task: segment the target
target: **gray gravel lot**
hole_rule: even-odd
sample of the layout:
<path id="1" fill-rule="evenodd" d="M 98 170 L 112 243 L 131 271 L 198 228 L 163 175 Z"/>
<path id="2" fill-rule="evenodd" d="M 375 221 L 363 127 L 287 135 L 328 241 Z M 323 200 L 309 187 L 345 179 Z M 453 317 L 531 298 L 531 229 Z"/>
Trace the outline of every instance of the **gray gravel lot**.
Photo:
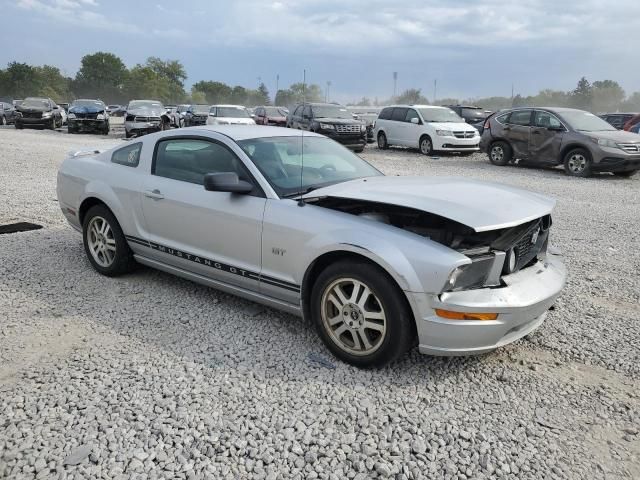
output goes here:
<path id="1" fill-rule="evenodd" d="M 99 276 L 85 259 L 80 235 L 66 225 L 56 202 L 56 170 L 66 152 L 80 146 L 111 145 L 118 138 L 0 128 L 0 224 L 29 220 L 46 226 L 41 230 L 0 236 L 0 478 L 248 478 L 543 479 L 640 479 L 640 240 L 640 176 L 624 180 L 606 175 L 588 179 L 567 178 L 561 171 L 491 166 L 484 156 L 428 158 L 409 150 L 380 151 L 370 146 L 362 155 L 388 174 L 457 175 L 511 184 L 558 198 L 551 241 L 563 251 L 570 273 L 569 284 L 542 328 L 526 339 L 481 357 L 447 359 L 422 356 L 415 351 L 387 369 L 363 372 L 333 359 L 304 321 L 147 268 L 117 280 Z"/>

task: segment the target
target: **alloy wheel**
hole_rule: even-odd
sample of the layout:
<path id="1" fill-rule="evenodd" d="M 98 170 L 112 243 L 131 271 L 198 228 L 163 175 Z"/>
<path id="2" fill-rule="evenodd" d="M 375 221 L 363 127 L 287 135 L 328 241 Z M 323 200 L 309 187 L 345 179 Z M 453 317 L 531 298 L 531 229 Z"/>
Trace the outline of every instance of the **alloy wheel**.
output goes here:
<path id="1" fill-rule="evenodd" d="M 91 255 L 98 265 L 107 268 L 113 263 L 116 253 L 116 243 L 112 229 L 107 220 L 100 216 L 96 216 L 91 219 L 88 226 L 87 242 Z"/>
<path id="2" fill-rule="evenodd" d="M 428 155 L 431 153 L 432 147 L 431 140 L 427 138 L 424 138 L 420 143 L 420 149 L 423 154 Z"/>
<path id="3" fill-rule="evenodd" d="M 497 163 L 503 161 L 504 157 L 504 150 L 502 146 L 498 145 L 495 145 L 491 150 L 491 160 Z"/>
<path id="4" fill-rule="evenodd" d="M 587 165 L 587 159 L 583 154 L 579 153 L 575 153 L 569 158 L 568 165 L 569 170 L 573 173 L 578 173 L 576 174 L 582 173 L 585 169 Z"/>
<path id="5" fill-rule="evenodd" d="M 321 302 L 321 315 L 322 323 L 335 345 L 345 352 L 358 356 L 369 355 L 379 349 L 385 337 L 387 323 L 385 311 L 380 301 L 367 285 L 360 281 L 352 278 L 339 278 L 331 283 L 324 291 Z"/>

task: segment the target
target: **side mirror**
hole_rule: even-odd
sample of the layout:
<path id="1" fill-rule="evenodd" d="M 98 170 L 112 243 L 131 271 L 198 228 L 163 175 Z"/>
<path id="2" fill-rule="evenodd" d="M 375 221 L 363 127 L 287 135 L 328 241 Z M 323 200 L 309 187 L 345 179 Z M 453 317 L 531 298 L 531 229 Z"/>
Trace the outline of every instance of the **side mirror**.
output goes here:
<path id="1" fill-rule="evenodd" d="M 243 194 L 249 194 L 254 188 L 252 184 L 243 180 L 240 180 L 238 176 L 235 172 L 224 172 L 222 173 L 213 173 L 205 174 L 204 179 L 204 186 L 205 190 L 210 191 L 225 192 Z"/>
<path id="2" fill-rule="evenodd" d="M 414 117 L 412 118 L 410 119 L 412 120 L 410 120 L 412 124 L 419 124 L 420 120 L 418 118 Z"/>

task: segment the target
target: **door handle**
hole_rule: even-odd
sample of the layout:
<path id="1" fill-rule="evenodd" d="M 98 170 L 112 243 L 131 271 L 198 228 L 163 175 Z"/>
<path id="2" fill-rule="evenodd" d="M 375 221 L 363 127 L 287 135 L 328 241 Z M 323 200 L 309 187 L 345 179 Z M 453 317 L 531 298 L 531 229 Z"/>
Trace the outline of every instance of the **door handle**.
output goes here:
<path id="1" fill-rule="evenodd" d="M 164 199 L 164 197 L 158 189 L 153 189 L 155 190 L 148 190 L 144 192 L 144 195 L 149 198 L 156 200 Z"/>
<path id="2" fill-rule="evenodd" d="M 541 132 L 537 130 L 534 130 L 532 133 L 532 134 L 537 135 L 541 135 Z"/>

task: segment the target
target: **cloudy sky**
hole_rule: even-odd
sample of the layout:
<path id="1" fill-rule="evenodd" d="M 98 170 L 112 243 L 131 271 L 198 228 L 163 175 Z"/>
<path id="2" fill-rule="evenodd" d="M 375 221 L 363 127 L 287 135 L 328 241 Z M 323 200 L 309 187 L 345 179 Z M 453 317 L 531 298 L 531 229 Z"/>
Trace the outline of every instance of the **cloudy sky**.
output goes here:
<path id="1" fill-rule="evenodd" d="M 586 75 L 589 80 L 616 79 L 628 92 L 640 90 L 640 0 L 404 0 L 400 2 L 379 0 L 0 0 L 4 21 L 0 33 L 0 66 L 10 61 L 57 65 L 69 76 L 76 74 L 82 55 L 102 50 L 118 54 L 129 67 L 151 56 L 182 60 L 189 76 L 188 85 L 206 78 L 255 88 L 259 78 L 274 92 L 278 73 L 281 87 L 302 79 L 303 68 L 307 70 L 307 81 L 324 85 L 331 80 L 331 98 L 346 101 L 364 96 L 386 98 L 393 93 L 392 72 L 398 71 L 398 89 L 419 88 L 431 99 L 435 80 L 438 98 L 510 95 L 513 82 L 517 94 L 534 94 L 542 88 L 572 89 L 580 76 Z"/>

